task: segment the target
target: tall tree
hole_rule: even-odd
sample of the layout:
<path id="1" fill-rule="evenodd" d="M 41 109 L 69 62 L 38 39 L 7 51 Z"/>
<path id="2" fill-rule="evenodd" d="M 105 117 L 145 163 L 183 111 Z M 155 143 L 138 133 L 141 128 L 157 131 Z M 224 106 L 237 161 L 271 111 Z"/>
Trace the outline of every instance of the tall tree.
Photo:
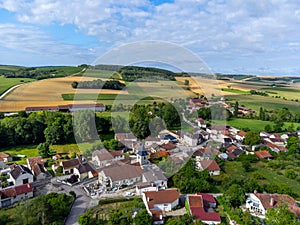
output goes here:
<path id="1" fill-rule="evenodd" d="M 234 117 L 237 118 L 238 116 L 238 111 L 239 105 L 237 100 L 234 107 Z"/>
<path id="2" fill-rule="evenodd" d="M 263 108 L 261 107 L 260 106 L 259 115 L 259 119 L 263 121 L 265 120 L 265 112 Z"/>

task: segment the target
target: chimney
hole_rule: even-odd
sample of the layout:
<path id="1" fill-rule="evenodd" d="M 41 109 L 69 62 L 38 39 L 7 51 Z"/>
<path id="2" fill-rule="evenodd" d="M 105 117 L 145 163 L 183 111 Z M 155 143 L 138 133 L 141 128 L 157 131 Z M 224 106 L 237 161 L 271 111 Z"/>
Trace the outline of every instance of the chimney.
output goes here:
<path id="1" fill-rule="evenodd" d="M 258 193 L 257 190 L 254 190 L 254 194 L 257 194 Z"/>
<path id="2" fill-rule="evenodd" d="M 270 207 L 273 207 L 274 205 L 274 199 L 272 195 L 270 195 Z"/>
<path id="3" fill-rule="evenodd" d="M 150 202 L 150 198 L 148 196 L 147 198 L 147 202 Z"/>

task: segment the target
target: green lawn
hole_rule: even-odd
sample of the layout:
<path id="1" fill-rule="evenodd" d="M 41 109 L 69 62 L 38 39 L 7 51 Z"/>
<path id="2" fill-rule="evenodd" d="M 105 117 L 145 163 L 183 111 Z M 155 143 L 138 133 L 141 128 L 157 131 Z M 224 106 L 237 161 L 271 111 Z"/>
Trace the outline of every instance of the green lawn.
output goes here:
<path id="1" fill-rule="evenodd" d="M 34 157 L 38 155 L 38 151 L 36 147 L 38 147 L 35 145 L 26 145 L 28 146 L 23 146 L 13 147 L 1 149 L 1 152 L 3 152 L 11 154 L 13 156 L 20 155 L 24 155 L 27 157 L 25 158 L 19 158 L 15 161 L 14 162 L 18 164 L 26 164 L 26 158 Z"/>
<path id="2" fill-rule="evenodd" d="M 28 82 L 35 81 L 35 79 L 25 78 L 5 78 L 4 76 L 0 76 L 0 95 L 10 88 L 18 84 L 20 84 Z"/>

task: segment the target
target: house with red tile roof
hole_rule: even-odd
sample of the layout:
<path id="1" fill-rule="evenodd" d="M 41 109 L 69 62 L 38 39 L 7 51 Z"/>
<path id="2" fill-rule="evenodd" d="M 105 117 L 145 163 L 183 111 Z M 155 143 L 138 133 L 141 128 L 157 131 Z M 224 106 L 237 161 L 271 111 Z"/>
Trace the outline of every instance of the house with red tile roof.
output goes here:
<path id="1" fill-rule="evenodd" d="M 246 207 L 254 216 L 258 216 L 262 218 L 264 218 L 266 213 L 268 209 L 272 208 L 276 208 L 283 204 L 287 205 L 290 211 L 296 215 L 299 220 L 300 218 L 300 207 L 298 206 L 296 201 L 291 196 L 284 194 L 270 194 L 266 193 L 260 194 L 262 193 L 250 193 L 246 201 Z"/>
<path id="2" fill-rule="evenodd" d="M 212 175 L 220 175 L 220 172 L 221 170 L 219 166 L 215 160 L 204 160 L 196 162 L 196 165 L 198 169 L 202 171 L 203 170 L 208 170 L 209 174 Z"/>
<path id="3" fill-rule="evenodd" d="M 164 212 L 168 212 L 178 205 L 179 201 L 180 194 L 178 190 L 176 189 L 165 189 L 167 190 L 153 191 L 143 192 L 142 194 L 142 198 L 145 206 L 148 212 L 152 217 L 153 215 L 154 223 L 155 224 L 163 224 L 163 222 Z"/>
<path id="4" fill-rule="evenodd" d="M 269 159 L 267 160 L 273 159 L 273 156 L 266 150 L 262 150 L 260 151 L 256 151 L 255 154 L 259 159 Z"/>
<path id="5" fill-rule="evenodd" d="M 244 141 L 245 138 L 247 133 L 244 131 L 239 131 L 236 136 L 235 135 L 236 140 L 241 141 L 241 142 Z"/>
<path id="6" fill-rule="evenodd" d="M 29 168 L 35 177 L 36 180 L 42 180 L 46 178 L 48 176 L 50 176 L 50 174 L 49 174 L 44 166 L 44 164 L 43 160 L 41 156 L 36 156 L 38 157 L 27 158 L 27 164 L 28 168 Z"/>
<path id="7" fill-rule="evenodd" d="M 12 156 L 9 154 L 4 152 L 0 152 L 0 161 L 9 162 L 13 161 L 12 160 Z"/>
<path id="8" fill-rule="evenodd" d="M 0 190 L 0 208 L 6 207 L 11 205 L 24 199 L 32 198 L 33 196 L 33 188 L 32 183 L 26 183 L 28 184 L 24 184 L 12 187 L 7 188 Z"/>
<path id="9" fill-rule="evenodd" d="M 217 207 L 216 206 L 216 202 L 213 196 L 208 194 L 198 193 L 194 195 L 187 195 L 186 202 L 188 207 L 189 213 L 193 215 L 197 221 L 198 220 L 199 220 L 206 224 L 219 224 L 221 223 L 221 219 L 219 215 L 219 213 L 213 211 L 213 208 Z"/>

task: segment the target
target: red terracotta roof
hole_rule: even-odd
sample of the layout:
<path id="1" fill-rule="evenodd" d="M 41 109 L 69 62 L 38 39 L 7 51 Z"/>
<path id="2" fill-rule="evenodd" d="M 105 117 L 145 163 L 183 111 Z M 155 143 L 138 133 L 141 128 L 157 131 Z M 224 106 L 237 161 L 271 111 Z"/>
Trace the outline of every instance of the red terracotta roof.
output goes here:
<path id="1" fill-rule="evenodd" d="M 16 194 L 19 195 L 31 192 L 33 191 L 33 188 L 32 183 L 27 183 L 29 184 L 25 184 L 18 186 L 15 187 Z"/>
<path id="2" fill-rule="evenodd" d="M 153 209 L 155 204 L 173 203 L 175 201 L 178 199 L 179 199 L 180 194 L 178 190 L 176 189 L 169 189 L 165 190 L 155 191 L 144 192 L 147 202 L 149 209 Z"/>
<path id="3" fill-rule="evenodd" d="M 212 203 L 216 203 L 216 201 L 214 197 L 212 196 L 214 195 L 203 193 L 198 193 L 196 194 L 202 196 L 203 201 L 206 201 Z"/>
<path id="4" fill-rule="evenodd" d="M 14 187 L 9 188 L 5 189 L 4 189 L 0 191 L 1 197 L 3 199 L 14 197 L 17 195 Z"/>
<path id="5" fill-rule="evenodd" d="M 237 146 L 231 145 L 233 146 L 228 147 L 227 150 L 229 152 L 233 152 L 236 148 L 237 150 Z"/>
<path id="6" fill-rule="evenodd" d="M 163 211 L 161 210 L 150 210 L 151 213 L 154 221 L 160 221 L 161 220 L 160 217 L 163 217 Z"/>
<path id="7" fill-rule="evenodd" d="M 273 156 L 266 150 L 262 150 L 260 151 L 256 151 L 255 154 L 258 158 L 262 159 L 273 158 Z"/>
<path id="8" fill-rule="evenodd" d="M 263 206 L 266 210 L 270 208 L 274 208 L 279 206 L 283 204 L 294 205 L 295 205 L 296 201 L 290 196 L 285 194 L 263 194 L 257 193 L 256 196 L 261 202 Z M 274 201 L 274 204 L 272 205 L 270 204 L 271 200 L 272 197 Z"/>
<path id="9" fill-rule="evenodd" d="M 163 145 L 159 145 L 163 148 L 167 150 L 171 150 L 176 148 L 176 145 L 170 142 L 166 143 L 161 144 Z"/>
<path id="10" fill-rule="evenodd" d="M 0 152 L 0 158 L 6 158 L 10 156 L 10 155 L 4 152 Z"/>
<path id="11" fill-rule="evenodd" d="M 191 195 L 188 196 L 189 206 L 192 207 L 203 207 L 203 206 L 202 202 L 203 204 L 202 198 L 201 196 Z"/>
<path id="12" fill-rule="evenodd" d="M 246 132 L 244 131 L 239 131 L 237 135 L 241 137 L 245 137 L 246 136 Z"/>
<path id="13" fill-rule="evenodd" d="M 192 215 L 194 215 L 196 220 L 207 221 L 213 221 L 220 222 L 221 220 L 219 213 L 215 212 L 205 212 L 204 208 L 202 207 L 194 207 L 190 208 Z"/>
<path id="14" fill-rule="evenodd" d="M 206 169 L 210 171 L 216 171 L 220 170 L 220 168 L 216 161 L 214 160 L 203 160 L 201 161 L 200 162 L 200 163 L 203 169 Z"/>

